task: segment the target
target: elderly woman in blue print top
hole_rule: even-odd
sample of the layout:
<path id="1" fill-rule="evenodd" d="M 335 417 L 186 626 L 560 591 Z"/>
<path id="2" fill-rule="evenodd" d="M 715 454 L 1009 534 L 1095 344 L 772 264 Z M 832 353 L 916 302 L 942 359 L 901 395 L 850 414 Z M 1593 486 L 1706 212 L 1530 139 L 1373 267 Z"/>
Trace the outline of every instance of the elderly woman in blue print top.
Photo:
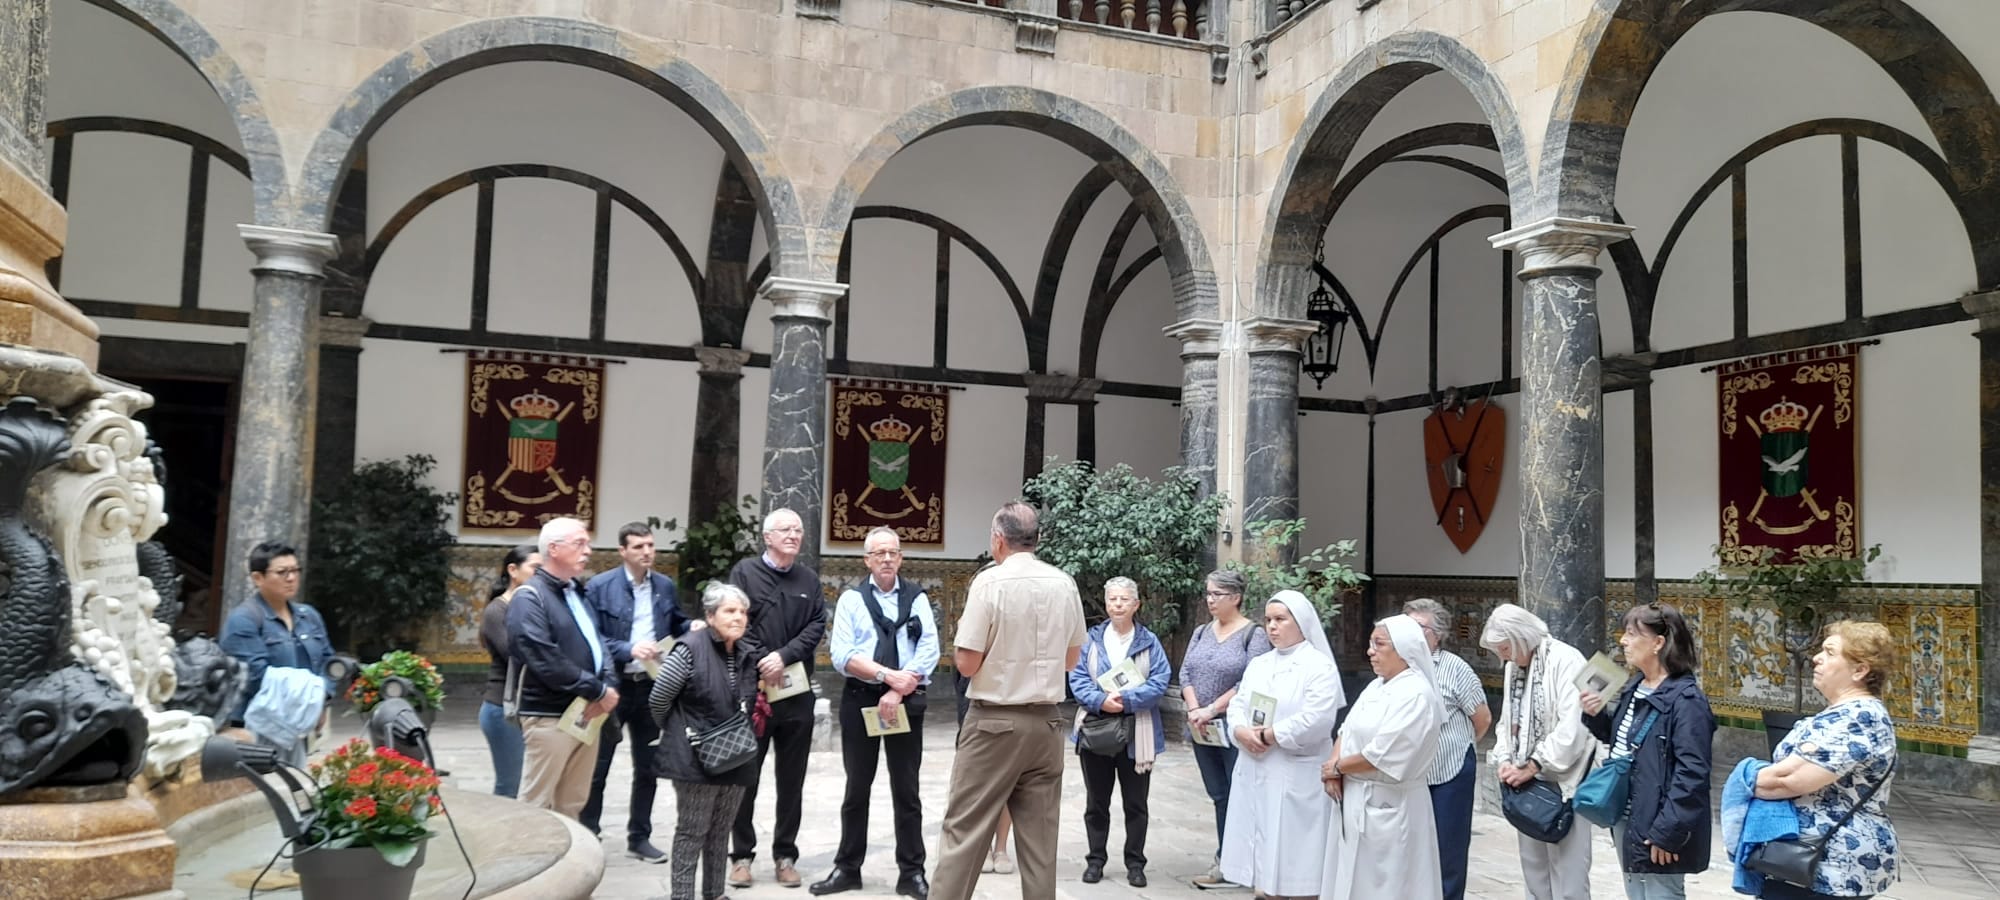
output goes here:
<path id="1" fill-rule="evenodd" d="M 1786 900 L 1869 897 L 1888 889 L 1898 877 L 1899 852 L 1895 832 L 1886 812 L 1890 791 L 1885 787 L 1897 759 L 1896 736 L 1889 713 L 1879 698 L 1895 654 L 1894 641 L 1882 624 L 1847 621 L 1828 626 L 1821 651 L 1813 658 L 1813 685 L 1829 702 L 1825 709 L 1795 726 L 1774 752 L 1774 763 L 1758 772 L 1755 793 L 1761 799 L 1790 799 L 1797 810 L 1801 839 L 1823 838 L 1872 786 L 1883 785 L 1826 845 L 1811 891 L 1767 878 L 1759 897 Z"/>
<path id="2" fill-rule="evenodd" d="M 1084 817 L 1088 848 L 1082 880 L 1087 883 L 1100 882 L 1106 861 L 1110 818 L 1110 794 L 1114 779 L 1118 782 L 1124 814 L 1125 841 L 1123 855 L 1130 886 L 1146 887 L 1144 845 L 1149 821 L 1148 790 L 1154 758 L 1164 750 L 1164 728 L 1158 704 L 1167 691 L 1172 666 L 1158 637 L 1134 620 L 1140 604 L 1136 582 L 1123 576 L 1108 579 L 1104 588 L 1108 620 L 1090 630 L 1068 683 L 1079 704 L 1079 728 L 1085 712 L 1132 717 L 1131 739 L 1123 751 L 1112 757 L 1088 751 L 1078 742 L 1078 754 L 1087 793 Z M 1098 678 L 1129 659 L 1143 676 L 1130 686 L 1107 691 Z"/>

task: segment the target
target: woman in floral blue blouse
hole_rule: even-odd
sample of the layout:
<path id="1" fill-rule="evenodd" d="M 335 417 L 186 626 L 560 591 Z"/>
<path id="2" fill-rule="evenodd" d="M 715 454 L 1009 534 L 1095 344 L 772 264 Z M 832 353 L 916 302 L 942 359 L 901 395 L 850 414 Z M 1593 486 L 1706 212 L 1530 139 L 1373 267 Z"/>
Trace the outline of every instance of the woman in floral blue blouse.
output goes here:
<path id="1" fill-rule="evenodd" d="M 1882 624 L 1849 621 L 1829 625 L 1821 651 L 1814 657 L 1813 685 L 1829 701 L 1825 709 L 1797 725 L 1777 747 L 1773 763 L 1758 774 L 1755 794 L 1762 799 L 1791 799 L 1797 811 L 1802 839 L 1824 837 L 1872 788 L 1882 785 L 1828 842 L 1811 891 L 1766 878 L 1760 897 L 1778 900 L 1869 897 L 1888 889 L 1898 877 L 1899 852 L 1895 832 L 1886 811 L 1889 794 L 1885 784 L 1897 759 L 1896 737 L 1890 715 L 1879 698 L 1895 653 L 1893 638 Z"/>

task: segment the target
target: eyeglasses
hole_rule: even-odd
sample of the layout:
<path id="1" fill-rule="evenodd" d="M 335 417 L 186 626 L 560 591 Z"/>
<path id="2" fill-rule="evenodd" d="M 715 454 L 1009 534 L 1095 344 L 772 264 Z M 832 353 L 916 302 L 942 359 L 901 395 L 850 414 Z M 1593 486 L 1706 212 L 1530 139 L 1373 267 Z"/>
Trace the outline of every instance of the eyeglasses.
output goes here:
<path id="1" fill-rule="evenodd" d="M 868 551 L 865 555 L 870 558 L 887 559 L 901 558 L 902 554 L 900 550 L 885 550 Z"/>
<path id="2" fill-rule="evenodd" d="M 771 529 L 768 533 L 780 535 L 803 535 L 803 530 L 802 526 L 788 526 Z"/>
<path id="3" fill-rule="evenodd" d="M 287 567 L 289 568 L 271 569 L 264 573 L 268 576 L 283 579 L 291 579 L 296 578 L 302 575 L 302 567 Z"/>
<path id="4" fill-rule="evenodd" d="M 1225 599 L 1240 596 L 1238 592 L 1212 591 L 1205 592 L 1205 597 L 1209 599 Z"/>
<path id="5" fill-rule="evenodd" d="M 550 546 L 571 547 L 584 547 L 589 545 L 589 535 L 579 535 L 572 538 L 553 542 Z"/>

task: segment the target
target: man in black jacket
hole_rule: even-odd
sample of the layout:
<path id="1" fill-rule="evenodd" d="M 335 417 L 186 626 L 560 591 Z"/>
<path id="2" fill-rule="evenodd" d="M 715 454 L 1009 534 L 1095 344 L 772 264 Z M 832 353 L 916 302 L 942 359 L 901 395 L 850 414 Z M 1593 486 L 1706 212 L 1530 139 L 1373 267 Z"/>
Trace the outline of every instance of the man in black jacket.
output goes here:
<path id="1" fill-rule="evenodd" d="M 750 622 L 742 644 L 757 661 L 760 675 L 766 685 L 783 685 L 788 667 L 800 663 L 808 683 L 826 626 L 825 600 L 816 571 L 797 563 L 804 532 L 799 515 L 781 507 L 766 516 L 763 527 L 764 553 L 758 558 L 740 560 L 727 579 L 750 597 Z M 803 783 L 807 771 L 813 728 L 815 694 L 809 690 L 771 703 L 771 713 L 755 764 L 759 771 L 772 744 L 776 743 L 776 819 L 772 841 L 775 880 L 787 888 L 802 884 L 796 866 Z M 733 887 L 749 887 L 756 843 L 753 815 L 758 784 L 752 781 L 741 802 L 734 827 L 729 882 Z"/>
<path id="2" fill-rule="evenodd" d="M 525 748 L 520 800 L 575 818 L 587 800 L 596 754 L 595 745 L 582 742 L 561 729 L 557 721 L 578 698 L 585 700 L 585 720 L 609 714 L 619 704 L 613 658 L 603 643 L 596 621 L 575 581 L 585 570 L 590 552 L 588 531 L 580 520 L 557 517 L 542 527 L 538 543 L 544 562 L 539 572 L 518 590 L 508 609 L 509 653 L 521 670 L 518 707 Z"/>

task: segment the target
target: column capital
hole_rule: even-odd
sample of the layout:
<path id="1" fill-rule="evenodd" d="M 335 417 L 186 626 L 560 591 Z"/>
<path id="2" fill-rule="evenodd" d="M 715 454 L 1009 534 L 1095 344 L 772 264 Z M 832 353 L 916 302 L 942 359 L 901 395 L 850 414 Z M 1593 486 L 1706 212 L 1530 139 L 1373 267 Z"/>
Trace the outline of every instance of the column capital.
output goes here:
<path id="1" fill-rule="evenodd" d="M 1652 369 L 1659 355 L 1653 351 L 1622 356 L 1602 358 L 1600 362 L 1603 390 L 1607 392 L 1632 388 L 1642 384 L 1650 383 Z"/>
<path id="2" fill-rule="evenodd" d="M 1246 340 L 1245 345 L 1247 353 L 1300 352 L 1304 341 L 1318 331 L 1318 324 L 1309 320 L 1264 316 L 1259 316 L 1242 321 L 1242 327 Z"/>
<path id="3" fill-rule="evenodd" d="M 1597 257 L 1606 246 L 1628 238 L 1633 231 L 1633 226 L 1593 219 L 1582 219 L 1554 216 L 1494 235 L 1490 239 L 1493 248 L 1517 252 L 1523 255 L 1521 277 L 1527 277 L 1547 269 L 1587 267 L 1597 269 Z"/>
<path id="4" fill-rule="evenodd" d="M 826 322 L 832 322 L 836 302 L 848 292 L 848 284 L 771 276 L 759 288 L 757 297 L 770 301 L 774 318 L 785 317 L 816 319 Z"/>
<path id="5" fill-rule="evenodd" d="M 332 234 L 266 226 L 238 224 L 239 234 L 257 258 L 252 271 L 281 272 L 314 278 L 324 278 L 324 267 L 338 252 L 338 238 Z"/>
<path id="6" fill-rule="evenodd" d="M 700 366 L 699 371 L 704 374 L 740 375 L 743 367 L 751 357 L 750 351 L 726 347 L 697 346 L 693 349 Z"/>
<path id="7" fill-rule="evenodd" d="M 2000 331 L 2000 290 L 1969 293 L 1959 298 L 1960 307 L 1978 320 L 1980 332 Z"/>
<path id="8" fill-rule="evenodd" d="M 1199 354 L 1214 355 L 1219 353 L 1225 326 L 1222 321 L 1209 319 L 1186 319 L 1162 328 L 1164 335 L 1182 342 L 1184 354 Z"/>
<path id="9" fill-rule="evenodd" d="M 356 349 L 361 349 L 363 338 L 373 322 L 368 317 L 354 317 L 321 315 L 319 325 L 319 341 L 322 346 L 329 346 Z"/>
<path id="10" fill-rule="evenodd" d="M 1022 373 L 1027 387 L 1029 398 L 1048 402 L 1070 404 L 1088 404 L 1094 402 L 1096 393 L 1103 385 L 1103 380 L 1064 374 Z"/>

